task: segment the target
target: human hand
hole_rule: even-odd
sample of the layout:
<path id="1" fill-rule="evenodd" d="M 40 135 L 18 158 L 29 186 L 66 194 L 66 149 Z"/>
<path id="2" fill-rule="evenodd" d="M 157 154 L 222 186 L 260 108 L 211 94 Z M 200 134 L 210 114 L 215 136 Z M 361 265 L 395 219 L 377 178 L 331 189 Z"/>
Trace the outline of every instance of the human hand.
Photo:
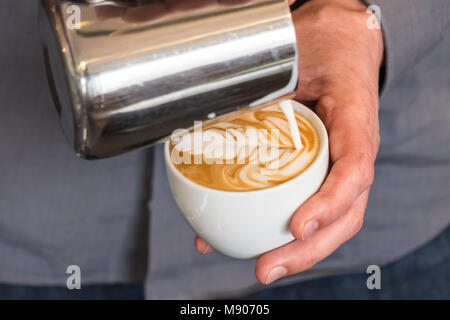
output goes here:
<path id="1" fill-rule="evenodd" d="M 369 17 L 365 5 L 358 0 L 311 0 L 293 13 L 293 17 L 297 34 L 299 54 L 299 84 L 296 98 L 306 104 L 315 106 L 315 110 L 326 126 L 329 136 L 331 171 L 318 192 L 303 204 L 293 215 L 290 226 L 291 232 L 297 240 L 266 253 L 259 257 L 255 267 L 256 278 L 263 284 L 268 284 L 282 277 L 305 271 L 334 252 L 337 248 L 355 235 L 363 226 L 364 214 L 374 174 L 374 163 L 379 145 L 378 104 L 378 90 L 379 70 L 383 54 L 383 43 L 381 31 L 377 29 L 369 29 L 366 24 Z M 200 238 L 196 237 L 195 242 L 196 249 L 203 254 L 213 252 L 212 248 Z"/>

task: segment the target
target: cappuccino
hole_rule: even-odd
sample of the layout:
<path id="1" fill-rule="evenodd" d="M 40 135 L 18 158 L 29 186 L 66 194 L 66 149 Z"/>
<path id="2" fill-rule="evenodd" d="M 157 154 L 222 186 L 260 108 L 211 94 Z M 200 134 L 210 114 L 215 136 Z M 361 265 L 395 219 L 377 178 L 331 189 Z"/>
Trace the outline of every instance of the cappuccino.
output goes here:
<path id="1" fill-rule="evenodd" d="M 318 152 L 320 143 L 317 131 L 309 120 L 299 113 L 295 111 L 295 119 L 300 132 L 301 140 L 301 148 L 296 148 L 292 138 L 289 123 L 279 106 L 272 106 L 261 110 L 247 112 L 235 119 L 212 125 L 201 131 L 200 143 L 195 144 L 196 132 L 191 132 L 172 140 L 170 144 L 171 159 L 177 169 L 187 178 L 196 183 L 209 188 L 227 191 L 250 191 L 262 189 L 274 186 L 289 180 L 301 173 L 313 162 Z"/>

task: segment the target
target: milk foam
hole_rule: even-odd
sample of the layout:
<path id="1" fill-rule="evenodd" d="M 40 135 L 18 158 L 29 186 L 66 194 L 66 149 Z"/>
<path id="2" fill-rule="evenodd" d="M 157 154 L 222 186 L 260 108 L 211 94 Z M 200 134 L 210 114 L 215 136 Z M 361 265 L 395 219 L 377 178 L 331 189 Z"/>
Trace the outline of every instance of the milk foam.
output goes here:
<path id="1" fill-rule="evenodd" d="M 301 139 L 300 148 L 296 148 L 291 133 L 289 122 L 279 106 L 274 106 L 256 111 L 249 111 L 236 119 L 216 124 L 202 131 L 201 135 L 196 135 L 192 132 L 186 134 L 171 143 L 171 157 L 178 170 L 188 178 L 197 183 L 212 188 L 230 191 L 244 191 L 261 189 L 279 184 L 292 178 L 306 169 L 314 159 L 317 154 L 319 146 L 319 140 L 317 132 L 308 119 L 295 112 L 295 122 L 300 133 Z M 180 163 L 180 159 L 191 159 L 189 163 L 184 162 Z M 200 159 L 200 163 L 194 164 L 195 158 Z M 193 148 L 195 139 L 197 139 L 197 148 Z"/>

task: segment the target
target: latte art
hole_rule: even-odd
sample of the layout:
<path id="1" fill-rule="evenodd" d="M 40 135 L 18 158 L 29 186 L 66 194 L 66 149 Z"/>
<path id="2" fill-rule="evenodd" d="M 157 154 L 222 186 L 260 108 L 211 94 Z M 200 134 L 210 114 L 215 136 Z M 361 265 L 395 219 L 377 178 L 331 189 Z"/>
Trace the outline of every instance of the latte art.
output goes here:
<path id="1" fill-rule="evenodd" d="M 316 156 L 319 148 L 319 140 L 318 133 L 309 120 L 299 113 L 295 112 L 296 121 L 300 131 L 302 145 L 300 150 L 295 148 L 288 122 L 284 114 L 278 106 L 273 106 L 261 110 L 248 112 L 235 119 L 213 125 L 202 131 L 201 148 L 193 146 L 194 134 L 190 133 L 170 143 L 170 148 L 172 161 L 178 170 L 186 177 L 192 181 L 209 188 L 228 191 L 248 191 L 266 188 L 280 184 L 295 177 L 303 171 L 312 163 Z M 183 159 L 189 161 L 179 161 Z"/>

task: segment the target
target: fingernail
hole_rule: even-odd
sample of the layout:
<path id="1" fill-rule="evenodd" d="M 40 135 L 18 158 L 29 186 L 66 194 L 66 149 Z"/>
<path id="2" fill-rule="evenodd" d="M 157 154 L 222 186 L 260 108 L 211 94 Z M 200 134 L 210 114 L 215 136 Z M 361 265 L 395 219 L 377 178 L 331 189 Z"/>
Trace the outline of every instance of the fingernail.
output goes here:
<path id="1" fill-rule="evenodd" d="M 310 220 L 305 224 L 304 229 L 302 235 L 302 240 L 305 240 L 309 238 L 314 234 L 317 229 L 319 224 L 318 223 L 316 220 Z"/>
<path id="2" fill-rule="evenodd" d="M 287 274 L 287 270 L 285 267 L 281 266 L 276 266 L 278 267 L 275 267 L 271 270 L 266 278 L 265 283 L 265 284 L 269 284 L 283 277 Z"/>
<path id="3" fill-rule="evenodd" d="M 203 255 L 209 254 L 214 252 L 214 250 L 211 246 L 207 245 L 206 245 L 202 252 Z"/>

